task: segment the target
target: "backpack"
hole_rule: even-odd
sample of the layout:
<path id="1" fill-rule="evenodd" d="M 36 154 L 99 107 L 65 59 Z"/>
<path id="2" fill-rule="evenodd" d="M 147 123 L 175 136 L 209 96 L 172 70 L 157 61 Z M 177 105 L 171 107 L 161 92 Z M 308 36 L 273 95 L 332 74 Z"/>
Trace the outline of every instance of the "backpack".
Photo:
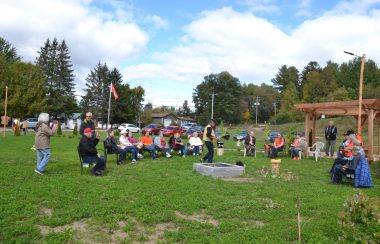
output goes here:
<path id="1" fill-rule="evenodd" d="M 331 179 L 332 183 L 335 184 L 340 184 L 342 181 L 342 173 L 341 169 L 342 165 L 336 165 L 333 170 L 332 172 Z"/>

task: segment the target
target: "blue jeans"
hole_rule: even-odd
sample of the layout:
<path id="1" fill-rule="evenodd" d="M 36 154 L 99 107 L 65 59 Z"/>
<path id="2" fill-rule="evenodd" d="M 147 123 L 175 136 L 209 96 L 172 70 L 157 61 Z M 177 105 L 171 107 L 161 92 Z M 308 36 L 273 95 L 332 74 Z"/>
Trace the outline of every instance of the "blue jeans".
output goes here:
<path id="1" fill-rule="evenodd" d="M 144 146 L 144 149 L 149 151 L 151 155 L 152 159 L 156 159 L 156 152 L 155 145 L 153 144 L 149 145 Z"/>
<path id="2" fill-rule="evenodd" d="M 208 150 L 207 154 L 203 157 L 203 161 L 204 160 L 208 159 L 207 160 L 208 163 L 212 163 L 213 162 L 214 148 L 213 142 L 207 141 L 205 141 L 205 144 Z"/>
<path id="3" fill-rule="evenodd" d="M 83 161 L 83 162 L 88 164 L 95 163 L 96 163 L 92 171 L 94 172 L 99 171 L 104 171 L 106 166 L 106 160 L 104 156 L 99 157 L 97 156 L 84 156 Z"/>
<path id="4" fill-rule="evenodd" d="M 131 152 L 132 156 L 132 159 L 137 160 L 137 154 L 138 152 L 135 146 L 128 146 L 123 149 L 125 152 Z"/>
<path id="5" fill-rule="evenodd" d="M 199 154 L 200 150 L 200 147 L 202 146 L 193 146 L 193 153 L 198 154 Z"/>
<path id="6" fill-rule="evenodd" d="M 46 148 L 48 149 L 38 149 L 36 150 L 37 154 L 37 165 L 36 167 L 38 171 L 43 172 L 44 172 L 45 168 L 47 164 L 50 159 L 50 148 Z"/>

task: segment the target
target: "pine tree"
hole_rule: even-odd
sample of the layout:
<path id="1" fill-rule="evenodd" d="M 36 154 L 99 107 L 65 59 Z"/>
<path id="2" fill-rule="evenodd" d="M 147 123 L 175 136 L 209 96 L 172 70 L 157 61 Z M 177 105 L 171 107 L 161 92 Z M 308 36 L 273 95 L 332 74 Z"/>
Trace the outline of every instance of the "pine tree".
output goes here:
<path id="1" fill-rule="evenodd" d="M 9 42 L 4 39 L 5 38 L 0 37 L 0 56 L 4 56 L 3 57 L 7 63 L 12 63 L 21 61 L 21 57 L 19 56 L 18 56 L 16 48 L 12 46 Z"/>
<path id="2" fill-rule="evenodd" d="M 48 98 L 49 112 L 54 115 L 59 115 L 63 113 L 68 114 L 73 112 L 77 107 L 74 92 L 74 76 L 68 48 L 64 39 L 60 45 L 55 37 L 51 43 L 48 38 L 39 52 L 39 56 L 35 62 L 41 67 L 45 77 L 45 82 L 46 94 Z"/>

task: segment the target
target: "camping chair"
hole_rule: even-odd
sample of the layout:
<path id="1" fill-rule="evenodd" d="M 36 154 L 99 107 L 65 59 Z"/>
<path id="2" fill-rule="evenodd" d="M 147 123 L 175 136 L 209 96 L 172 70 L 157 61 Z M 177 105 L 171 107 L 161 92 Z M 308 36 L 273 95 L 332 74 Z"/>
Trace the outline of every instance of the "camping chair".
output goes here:
<path id="1" fill-rule="evenodd" d="M 81 175 L 83 175 L 83 170 L 84 166 L 82 165 L 84 165 L 83 158 L 84 155 L 81 155 L 80 153 L 79 146 L 77 146 L 77 150 L 80 162 L 81 170 Z M 90 167 L 95 164 L 97 163 L 95 162 L 91 162 L 89 163 L 89 167 Z M 102 149 L 97 149 L 100 150 Z"/>
<path id="2" fill-rule="evenodd" d="M 104 154 L 107 162 L 107 154 L 116 154 L 116 163 L 118 163 L 120 154 L 119 152 L 110 152 L 108 149 L 106 145 L 106 141 L 103 141 L 104 149 Z"/>
<path id="3" fill-rule="evenodd" d="M 247 150 L 244 144 L 244 151 L 243 149 L 244 156 L 245 158 L 247 154 Z M 254 157 L 256 157 L 256 149 L 255 147 L 254 153 Z"/>
<path id="4" fill-rule="evenodd" d="M 324 147 L 324 143 L 320 142 L 316 142 L 312 147 L 308 147 L 307 149 L 307 153 L 306 154 L 308 158 L 310 152 L 314 153 L 315 161 L 318 161 L 318 157 L 322 156 L 321 155 L 321 149 L 325 148 Z"/>

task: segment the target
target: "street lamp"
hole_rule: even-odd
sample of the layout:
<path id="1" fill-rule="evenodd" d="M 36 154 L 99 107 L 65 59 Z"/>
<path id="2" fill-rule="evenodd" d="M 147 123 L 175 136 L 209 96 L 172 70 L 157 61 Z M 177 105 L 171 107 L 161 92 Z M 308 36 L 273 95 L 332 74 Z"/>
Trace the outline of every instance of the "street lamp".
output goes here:
<path id="1" fill-rule="evenodd" d="M 253 105 L 256 106 L 256 124 L 257 126 L 257 122 L 258 110 L 258 106 L 260 105 L 259 101 L 259 97 L 256 97 L 256 103 L 255 101 Z"/>
<path id="2" fill-rule="evenodd" d="M 363 83 L 364 69 L 364 65 L 366 60 L 366 56 L 364 53 L 361 57 L 355 54 L 350 52 L 344 51 L 344 53 L 361 58 L 361 68 L 360 73 L 359 90 L 359 100 L 358 117 L 358 134 L 361 135 L 361 124 L 362 106 L 362 95 Z"/>

